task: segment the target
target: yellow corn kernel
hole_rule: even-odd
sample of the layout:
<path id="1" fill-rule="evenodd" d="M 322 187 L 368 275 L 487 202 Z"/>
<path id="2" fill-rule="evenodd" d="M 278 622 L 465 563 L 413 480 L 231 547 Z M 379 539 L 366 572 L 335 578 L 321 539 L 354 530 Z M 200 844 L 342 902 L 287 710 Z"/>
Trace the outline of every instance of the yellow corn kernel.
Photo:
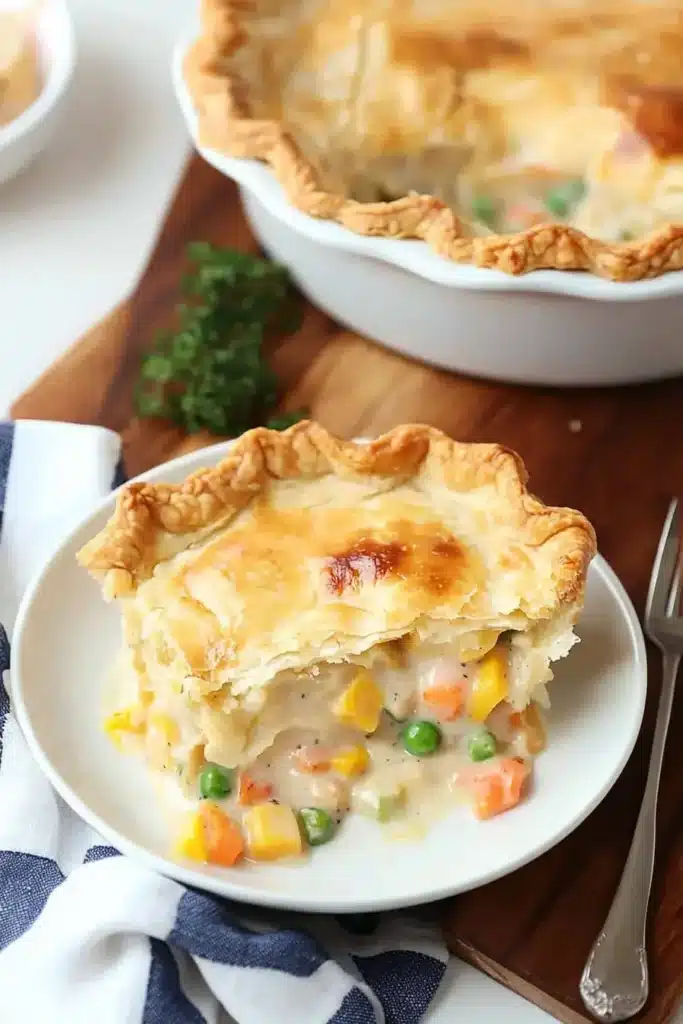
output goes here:
<path id="1" fill-rule="evenodd" d="M 472 682 L 468 711 L 471 718 L 478 722 L 483 722 L 497 705 L 507 696 L 508 690 L 507 655 L 505 648 L 496 647 L 482 658 L 477 671 Z"/>
<path id="2" fill-rule="evenodd" d="M 494 648 L 500 634 L 498 630 L 493 630 L 489 629 L 470 634 L 465 637 L 463 647 L 459 653 L 460 660 L 465 663 L 477 660 L 485 656 L 488 652 Z"/>
<path id="3" fill-rule="evenodd" d="M 104 730 L 117 747 L 122 747 L 122 734 L 140 735 L 144 733 L 145 727 L 139 709 L 135 706 L 112 713 L 104 722 Z"/>
<path id="4" fill-rule="evenodd" d="M 175 851 L 177 855 L 204 862 L 208 861 L 208 852 L 205 840 L 203 826 L 199 813 L 194 813 L 188 819 L 184 829 L 177 841 Z"/>
<path id="5" fill-rule="evenodd" d="M 342 751 L 331 759 L 330 763 L 333 770 L 345 776 L 358 776 L 364 774 L 368 769 L 370 762 L 370 758 L 367 748 L 359 745 Z"/>
<path id="6" fill-rule="evenodd" d="M 242 822 L 246 837 L 247 855 L 256 860 L 272 860 L 302 854 L 303 842 L 298 820 L 293 810 L 284 804 L 264 803 L 254 806 L 245 812 Z"/>
<path id="7" fill-rule="evenodd" d="M 345 724 L 356 727 L 366 734 L 374 733 L 378 727 L 383 703 L 383 694 L 371 675 L 367 670 L 361 669 L 356 674 L 350 683 L 335 703 L 333 710 L 337 718 Z"/>

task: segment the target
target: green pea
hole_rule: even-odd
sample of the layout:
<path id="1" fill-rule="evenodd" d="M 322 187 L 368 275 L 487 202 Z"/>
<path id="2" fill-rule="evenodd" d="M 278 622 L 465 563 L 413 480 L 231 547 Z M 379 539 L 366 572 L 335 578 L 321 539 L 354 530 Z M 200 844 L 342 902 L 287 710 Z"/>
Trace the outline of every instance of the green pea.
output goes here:
<path id="1" fill-rule="evenodd" d="M 621 230 L 619 233 L 618 240 L 622 242 L 629 242 L 635 239 L 634 233 L 628 230 Z"/>
<path id="2" fill-rule="evenodd" d="M 566 191 L 572 202 L 577 203 L 586 195 L 586 184 L 583 178 L 578 177 L 568 180 L 566 186 Z"/>
<path id="3" fill-rule="evenodd" d="M 497 751 L 497 747 L 495 737 L 487 730 L 481 730 L 469 736 L 468 745 L 469 754 L 472 761 L 479 762 L 489 759 L 495 755 Z"/>
<path id="4" fill-rule="evenodd" d="M 585 184 L 581 178 L 575 178 L 563 183 L 548 191 L 545 197 L 545 204 L 550 213 L 560 218 L 565 218 L 571 210 L 583 197 L 585 193 Z"/>
<path id="5" fill-rule="evenodd" d="M 407 724 L 401 732 L 401 738 L 406 752 L 417 757 L 434 754 L 439 747 L 441 742 L 441 730 L 432 722 L 424 720 L 416 720 Z"/>
<path id="6" fill-rule="evenodd" d="M 489 196 L 485 194 L 480 194 L 473 197 L 471 207 L 474 218 L 483 223 L 490 228 L 494 228 L 498 217 L 498 209 L 494 200 Z"/>
<path id="7" fill-rule="evenodd" d="M 205 799 L 221 799 L 229 795 L 233 788 L 235 774 L 233 770 L 208 762 L 203 768 L 199 776 L 199 787 L 201 797 Z"/>
<path id="8" fill-rule="evenodd" d="M 329 813 L 325 809 L 310 807 L 300 809 L 299 815 L 307 841 L 312 846 L 322 845 L 332 839 L 335 831 L 335 825 Z"/>

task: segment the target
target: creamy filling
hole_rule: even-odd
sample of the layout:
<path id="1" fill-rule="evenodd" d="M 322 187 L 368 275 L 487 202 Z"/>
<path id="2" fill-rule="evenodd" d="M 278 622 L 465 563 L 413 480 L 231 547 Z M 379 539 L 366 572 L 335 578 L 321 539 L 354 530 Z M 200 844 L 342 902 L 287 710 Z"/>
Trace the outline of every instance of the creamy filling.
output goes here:
<path id="1" fill-rule="evenodd" d="M 529 636 L 482 629 L 457 646 L 420 644 L 413 636 L 378 645 L 357 664 L 317 664 L 304 671 L 282 673 L 270 685 L 238 703 L 221 691 L 199 705 L 178 685 L 153 689 L 147 673 L 129 672 L 130 701 L 107 719 L 106 729 L 119 745 L 141 748 L 151 768 L 176 778 L 189 805 L 220 815 L 244 836 L 241 856 L 257 860 L 303 852 L 288 845 L 261 843 L 253 837 L 255 815 L 289 815 L 292 842 L 306 835 L 306 814 L 328 824 L 331 836 L 350 812 L 362 813 L 401 834 L 419 832 L 426 823 L 462 801 L 469 804 L 477 817 L 487 818 L 514 807 L 528 792 L 532 761 L 546 744 L 538 700 L 544 701 L 550 658 L 564 655 L 572 644 L 571 630 L 547 637 L 545 648 L 532 649 Z M 518 710 L 511 704 L 512 680 L 526 672 L 534 677 L 533 700 Z M 204 845 L 185 841 L 180 853 L 200 859 L 217 860 Z"/>
<path id="2" fill-rule="evenodd" d="M 588 165 L 579 169 L 561 167 L 546 159 L 528 159 L 524 153 L 507 155 L 505 161 L 469 174 L 460 149 L 446 147 L 417 156 L 380 160 L 375 166 L 377 176 L 352 187 L 354 197 L 362 201 L 391 201 L 412 192 L 432 193 L 453 208 L 474 235 L 513 234 L 547 223 L 567 224 L 607 242 L 629 242 L 671 222 L 683 223 L 683 161 L 670 160 L 659 166 L 646 141 L 627 128 L 612 143 L 599 149 Z"/>
<path id="3" fill-rule="evenodd" d="M 367 202 L 401 199 L 412 192 L 435 195 L 454 210 L 470 233 L 480 235 L 517 233 L 547 223 L 567 224 L 605 241 L 624 242 L 639 238 L 660 226 L 683 221 L 683 155 L 675 152 L 662 156 L 621 110 L 602 104 L 596 80 L 549 74 L 519 76 L 502 67 L 472 73 L 462 82 L 452 109 L 441 124 L 425 119 L 420 137 L 412 137 L 403 123 L 398 92 L 388 107 L 398 142 L 389 133 L 375 140 L 376 127 L 359 125 L 361 163 L 353 151 L 339 155 L 339 171 L 354 199 Z M 415 113 L 406 100 L 406 124 L 416 123 Z M 424 106 L 435 102 L 426 91 L 420 101 Z"/>

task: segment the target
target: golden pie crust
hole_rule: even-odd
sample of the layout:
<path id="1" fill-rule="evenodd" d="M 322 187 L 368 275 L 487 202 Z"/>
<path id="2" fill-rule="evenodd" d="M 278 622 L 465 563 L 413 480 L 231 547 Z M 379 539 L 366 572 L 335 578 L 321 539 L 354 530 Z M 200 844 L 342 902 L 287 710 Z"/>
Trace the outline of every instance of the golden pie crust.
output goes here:
<path id="1" fill-rule="evenodd" d="M 180 652 L 183 673 L 203 696 L 227 683 L 239 693 L 264 684 L 284 670 L 305 671 L 319 662 L 356 661 L 379 644 L 411 634 L 430 642 L 451 644 L 482 630 L 530 629 L 530 642 L 551 650 L 554 638 L 569 631 L 581 608 L 588 565 L 595 552 L 595 532 L 583 515 L 571 509 L 546 507 L 526 490 L 526 472 L 518 455 L 497 445 L 457 443 L 431 426 L 400 426 L 366 445 L 339 440 L 314 422 L 302 422 L 282 433 L 259 427 L 240 437 L 219 465 L 194 473 L 179 485 L 132 483 L 119 492 L 114 513 L 104 529 L 79 552 L 78 559 L 102 584 L 106 596 L 121 599 L 131 627 L 127 643 L 139 646 L 155 635 L 155 659 L 163 664 Z"/>
<path id="2" fill-rule="evenodd" d="M 543 223 L 514 234 L 475 236 L 442 199 L 414 192 L 388 202 L 350 199 L 348 183 L 356 169 L 333 159 L 336 145 L 346 161 L 382 160 L 382 150 L 415 152 L 426 123 L 437 140 L 443 123 L 464 137 L 485 115 L 492 148 L 498 143 L 495 116 L 475 97 L 462 104 L 457 97 L 462 74 L 476 75 L 483 69 L 541 69 L 547 80 L 548 106 L 543 115 L 552 119 L 553 89 L 580 113 L 585 93 L 611 124 L 618 115 L 649 145 L 654 175 L 667 180 L 670 159 L 683 156 L 683 10 L 677 0 L 576 0 L 569 14 L 562 0 L 521 0 L 509 16 L 499 1 L 393 0 L 342 0 L 334 6 L 322 0 L 202 0 L 202 33 L 187 55 L 184 72 L 198 115 L 200 141 L 204 146 L 235 156 L 267 161 L 293 204 L 311 216 L 336 221 L 360 235 L 422 239 L 445 259 L 518 274 L 538 269 L 584 270 L 625 283 L 683 268 L 683 224 L 667 223 L 630 242 L 606 242 L 564 223 Z M 350 66 L 358 59 L 350 42 L 361 20 L 370 17 L 384 19 L 390 54 L 364 93 Z M 355 128 L 365 127 L 375 150 L 366 152 L 346 130 L 351 103 Z M 581 146 L 583 123 L 580 115 L 574 129 L 564 131 L 566 141 Z M 332 98 L 320 103 L 315 78 L 324 66 L 327 78 L 318 80 Z M 549 68 L 559 61 L 569 77 L 558 77 Z M 438 143 L 430 157 L 438 167 L 440 152 Z M 408 97 L 396 113 L 396 95 Z M 316 150 L 316 139 L 324 139 L 327 149 Z M 389 164 L 382 171 L 390 177 L 394 172 Z M 412 124 L 404 112 L 414 110 Z M 336 128 L 330 141 L 330 120 Z"/>

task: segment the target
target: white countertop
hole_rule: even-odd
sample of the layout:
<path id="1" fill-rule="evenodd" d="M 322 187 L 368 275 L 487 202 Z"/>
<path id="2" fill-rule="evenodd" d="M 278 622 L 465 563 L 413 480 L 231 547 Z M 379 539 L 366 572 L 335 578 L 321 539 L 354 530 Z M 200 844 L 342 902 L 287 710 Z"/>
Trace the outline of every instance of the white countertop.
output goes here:
<path id="1" fill-rule="evenodd" d="M 183 165 L 188 144 L 170 86 L 169 61 L 172 44 L 187 17 L 188 0 L 72 0 L 78 47 L 78 62 L 65 126 L 49 150 L 21 176 L 0 189 L 0 415 L 6 413 L 12 400 L 89 326 L 108 311 L 134 286 L 153 242 L 156 229 Z M 454 958 L 442 991 L 424 1024 L 498 1024 L 547 1024 L 553 1019 Z"/>
<path id="2" fill-rule="evenodd" d="M 0 351 L 0 413 L 4 413 L 12 400 L 82 332 L 118 302 L 136 282 L 154 238 L 155 231 L 181 169 L 189 143 L 170 90 L 169 54 L 188 8 L 187 0 L 74 0 L 71 5 L 76 23 L 78 56 L 66 121 L 51 148 L 20 176 L 0 188 Z"/>

